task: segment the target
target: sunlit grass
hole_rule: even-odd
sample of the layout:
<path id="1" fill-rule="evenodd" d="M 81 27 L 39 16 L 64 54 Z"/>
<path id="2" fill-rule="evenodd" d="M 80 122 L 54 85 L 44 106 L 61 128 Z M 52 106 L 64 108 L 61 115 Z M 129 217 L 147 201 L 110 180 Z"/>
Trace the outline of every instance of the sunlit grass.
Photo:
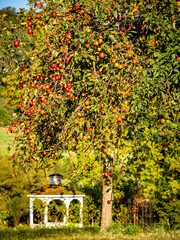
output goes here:
<path id="1" fill-rule="evenodd" d="M 4 239 L 13 240 L 25 239 L 44 240 L 112 240 L 167 240 L 179 240 L 180 238 L 180 230 L 172 231 L 174 230 L 168 231 L 166 231 L 162 229 L 153 229 L 153 231 L 142 231 L 142 229 L 140 233 L 129 234 L 125 234 L 121 232 L 119 232 L 115 234 L 113 232 L 105 230 L 102 231 L 98 228 L 83 228 L 81 229 L 68 227 L 64 228 L 63 227 L 59 229 L 49 229 L 45 228 L 37 229 L 30 229 L 29 227 L 23 228 L 24 227 L 19 227 L 16 229 L 10 229 L 6 228 L 4 232 L 0 230 L 1 239 L 4 240 Z"/>
<path id="2" fill-rule="evenodd" d="M 89 233 L 85 234 L 78 233 L 80 234 L 74 234 L 71 236 L 60 234 L 62 235 L 50 237 L 46 237 L 34 238 L 36 240 L 112 240 L 110 239 L 115 240 L 179 240 L 180 238 L 180 233 L 176 232 L 170 232 L 168 233 L 147 233 L 143 233 L 131 236 L 129 235 L 118 234 L 114 235 L 110 233 L 104 233 L 94 234 L 96 235 Z"/>
<path id="3" fill-rule="evenodd" d="M 11 144 L 14 138 L 14 135 L 8 132 L 8 128 L 2 127 L 0 127 L 0 155 L 2 156 L 6 155 L 10 155 L 10 151 L 8 149 L 8 145 Z"/>

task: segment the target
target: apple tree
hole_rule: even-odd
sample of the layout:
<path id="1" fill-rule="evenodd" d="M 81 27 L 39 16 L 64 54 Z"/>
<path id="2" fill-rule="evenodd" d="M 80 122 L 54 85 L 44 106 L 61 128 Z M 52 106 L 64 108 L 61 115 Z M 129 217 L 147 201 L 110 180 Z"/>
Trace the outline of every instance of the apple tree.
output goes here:
<path id="1" fill-rule="evenodd" d="M 101 226 L 105 227 L 111 222 L 112 216 L 113 186 L 112 180 L 113 174 L 113 166 L 121 164 L 129 146 L 136 145 L 141 141 L 145 127 L 149 127 L 155 122 L 158 129 L 165 120 L 162 116 L 164 112 L 157 116 L 157 111 L 161 110 L 158 104 L 167 85 L 162 85 L 159 77 L 157 92 L 155 88 L 156 83 L 150 72 L 149 65 L 156 59 L 150 55 L 159 56 L 151 50 L 157 42 L 153 43 L 151 39 L 153 35 L 148 27 L 150 23 L 148 23 L 152 17 L 148 15 L 148 11 L 153 11 L 153 7 L 147 2 L 119 1 L 115 2 L 109 1 L 57 1 L 49 0 L 45 1 L 29 1 L 30 11 L 24 12 L 22 25 L 26 36 L 31 40 L 25 44 L 29 47 L 24 59 L 24 63 L 28 57 L 30 64 L 19 66 L 17 72 L 19 87 L 22 93 L 19 105 L 19 120 L 9 128 L 16 134 L 14 145 L 16 150 L 12 158 L 14 164 L 18 163 L 27 170 L 32 168 L 39 169 L 48 169 L 58 162 L 64 151 L 75 152 L 78 160 L 72 174 L 72 178 L 78 176 L 81 171 L 91 163 L 93 168 L 93 161 L 103 167 L 103 190 Z M 18 36 L 16 40 L 12 43 L 12 47 L 18 51 L 19 46 L 24 44 Z M 92 152 L 94 157 L 92 161 Z M 150 42 L 149 46 L 146 41 Z"/>

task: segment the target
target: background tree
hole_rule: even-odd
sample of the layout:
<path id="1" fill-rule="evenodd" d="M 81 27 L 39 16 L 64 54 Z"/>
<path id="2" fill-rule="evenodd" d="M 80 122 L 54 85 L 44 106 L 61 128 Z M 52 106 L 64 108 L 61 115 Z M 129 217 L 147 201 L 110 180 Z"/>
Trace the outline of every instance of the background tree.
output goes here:
<path id="1" fill-rule="evenodd" d="M 0 101 L 1 105 L 0 110 L 0 124 L 4 125 L 8 125 L 11 120 L 12 122 L 13 116 L 13 112 L 15 112 L 15 107 L 17 103 L 15 99 L 9 102 L 11 96 L 11 100 L 16 95 L 16 99 L 20 97 L 17 93 L 15 86 L 14 78 L 13 73 L 14 69 L 20 65 L 23 57 L 23 52 L 27 49 L 22 47 L 19 53 L 12 48 L 10 43 L 15 38 L 16 34 L 21 36 L 23 39 L 22 31 L 16 31 L 19 27 L 20 22 L 20 18 L 24 11 L 17 13 L 15 8 L 9 6 L 0 10 L 0 66 Z"/>
<path id="2" fill-rule="evenodd" d="M 12 113 L 10 109 L 7 106 L 5 102 L 5 98 L 3 93 L 4 93 L 6 85 L 2 82 L 3 73 L 3 69 L 4 69 L 6 64 L 7 64 L 5 57 L 2 52 L 1 50 L 0 52 L 0 92 L 0 106 L 1 104 L 0 111 L 0 124 L 4 124 L 7 125 L 10 121 L 12 117 Z M 0 19 L 1 17 L 0 24 L 0 39 L 1 45 L 4 40 L 3 36 L 2 35 L 3 30 L 6 29 L 6 25 L 9 25 L 11 21 L 15 23 L 17 20 L 17 15 L 14 8 L 8 7 L 0 10 Z"/>
<path id="3" fill-rule="evenodd" d="M 144 60 L 147 64 L 146 71 L 141 79 L 142 84 L 139 88 L 138 96 L 140 97 L 141 101 L 137 103 L 135 110 L 141 112 L 136 119 L 138 122 L 138 128 L 133 128 L 132 132 L 137 135 L 140 132 L 139 142 L 135 151 L 136 145 L 134 149 L 132 158 L 128 163 L 128 171 L 139 179 L 143 190 L 144 196 L 153 200 L 155 209 L 156 209 L 160 218 L 165 221 L 167 225 L 171 225 L 178 226 L 178 214 L 171 212 L 173 207 L 178 209 L 179 195 L 179 179 L 178 181 L 179 169 L 178 165 L 179 159 L 178 153 L 179 149 L 179 91 L 178 86 L 179 72 L 178 68 L 179 62 L 179 48 L 178 43 L 179 39 L 178 24 L 178 19 L 179 3 L 174 1 L 166 1 L 152 5 L 151 6 L 146 3 L 146 11 L 141 15 L 144 20 L 144 27 L 143 34 L 137 43 L 141 50 Z M 151 13 L 152 15 L 149 19 L 146 15 Z"/>
<path id="4" fill-rule="evenodd" d="M 28 222 L 29 208 L 28 210 L 29 202 L 27 196 L 29 193 L 38 188 L 47 181 L 46 177 L 44 176 L 42 172 L 37 173 L 34 171 L 28 174 L 28 175 L 21 169 L 16 168 L 16 173 L 13 172 L 12 166 L 7 155 L 2 161 L 2 156 L 0 156 L 0 183 L 0 188 L 1 192 L 0 197 L 1 209 L 1 213 L 3 213 L 4 217 L 2 216 L 5 221 L 8 221 L 8 226 L 17 226 L 21 222 L 26 223 Z"/>
<path id="5" fill-rule="evenodd" d="M 2 32 L 5 27 L 6 27 L 9 22 L 11 22 L 16 23 L 17 21 L 18 16 L 16 12 L 16 9 L 9 6 L 0 10 L 0 15 L 3 19 L 4 17 L 4 21 L 1 21 L 0 24 L 0 31 Z"/>

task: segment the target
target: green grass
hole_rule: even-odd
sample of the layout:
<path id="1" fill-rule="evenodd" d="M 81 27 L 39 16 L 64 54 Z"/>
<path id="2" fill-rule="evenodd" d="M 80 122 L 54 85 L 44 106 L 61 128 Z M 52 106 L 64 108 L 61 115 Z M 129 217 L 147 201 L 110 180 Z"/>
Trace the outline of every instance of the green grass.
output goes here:
<path id="1" fill-rule="evenodd" d="M 12 142 L 14 138 L 14 134 L 12 134 L 8 132 L 8 128 L 2 127 L 0 127 L 0 155 L 4 156 L 4 155 L 8 154 L 6 155 L 10 155 L 10 151 L 8 151 L 8 146 L 11 142 L 12 144 Z"/>
<path id="2" fill-rule="evenodd" d="M 100 228 L 95 228 L 91 227 L 79 229 L 81 228 L 62 227 L 54 229 L 44 228 L 39 228 L 31 229 L 28 227 L 19 227 L 15 229 L 7 228 L 0 230 L 0 240 L 19 240 L 23 239 L 24 240 L 28 239 L 41 240 L 79 240 L 77 239 L 84 240 L 111 240 L 109 239 L 116 240 L 180 240 L 180 231 L 168 231 L 170 232 L 163 231 L 159 231 L 159 230 L 151 232 L 145 232 L 141 231 L 140 233 L 128 234 L 122 233 L 121 231 L 116 233 L 110 232 L 105 230 L 101 232 Z"/>

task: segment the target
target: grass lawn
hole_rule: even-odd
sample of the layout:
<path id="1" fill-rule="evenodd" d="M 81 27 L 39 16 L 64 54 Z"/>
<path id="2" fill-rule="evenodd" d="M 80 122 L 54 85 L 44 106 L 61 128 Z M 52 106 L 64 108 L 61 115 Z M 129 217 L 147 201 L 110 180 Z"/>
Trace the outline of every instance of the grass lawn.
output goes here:
<path id="1" fill-rule="evenodd" d="M 180 235 L 176 233 L 166 233 L 162 234 L 152 233 L 145 233 L 134 235 L 133 236 L 129 235 L 115 234 L 117 235 L 109 234 L 104 234 L 100 233 L 95 235 L 91 234 L 81 235 L 83 234 L 76 234 L 72 236 L 65 235 L 50 237 L 46 238 L 48 237 L 35 238 L 35 240 L 112 240 L 110 239 L 115 240 L 180 240 Z"/>
<path id="2" fill-rule="evenodd" d="M 9 143 L 11 143 L 12 142 L 14 138 L 14 134 L 12 134 L 8 132 L 8 128 L 2 127 L 0 127 L 0 155 L 2 155 L 2 156 L 7 154 L 10 155 L 10 153 L 7 148 Z"/>
<path id="3" fill-rule="evenodd" d="M 87 228 L 77 229 L 69 227 L 70 228 L 62 228 L 52 229 L 42 228 L 40 229 L 20 228 L 15 229 L 7 228 L 3 230 L 0 230 L 0 239 L 3 240 L 19 240 L 23 239 L 23 240 L 27 239 L 42 240 L 111 240 L 109 239 L 116 240 L 180 240 L 180 231 L 176 230 L 177 231 L 170 231 L 168 232 L 162 229 L 159 229 L 146 232 L 141 231 L 140 233 L 128 233 L 130 234 L 120 232 L 114 233 L 111 231 L 102 231 L 101 232 L 99 228 L 94 229 L 90 227 L 91 228 Z"/>

